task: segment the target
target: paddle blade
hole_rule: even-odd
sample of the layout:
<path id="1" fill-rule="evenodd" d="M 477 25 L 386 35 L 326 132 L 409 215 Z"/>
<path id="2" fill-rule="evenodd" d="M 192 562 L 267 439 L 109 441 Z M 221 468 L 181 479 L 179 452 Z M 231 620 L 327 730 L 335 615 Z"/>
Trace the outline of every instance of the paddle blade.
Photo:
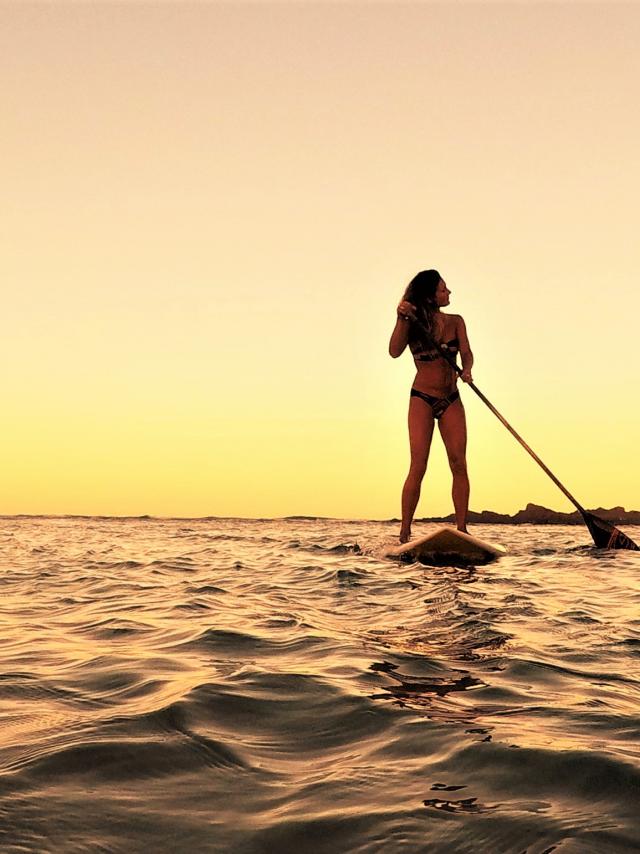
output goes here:
<path id="1" fill-rule="evenodd" d="M 585 511 L 582 515 L 594 541 L 595 544 L 598 548 L 615 549 L 640 550 L 639 546 L 612 524 L 601 518 Z"/>

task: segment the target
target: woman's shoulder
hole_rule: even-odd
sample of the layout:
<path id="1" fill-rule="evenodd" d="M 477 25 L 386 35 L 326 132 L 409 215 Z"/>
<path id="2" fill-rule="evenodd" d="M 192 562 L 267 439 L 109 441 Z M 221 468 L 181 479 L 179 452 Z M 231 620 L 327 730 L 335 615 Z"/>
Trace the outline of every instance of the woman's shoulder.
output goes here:
<path id="1" fill-rule="evenodd" d="M 441 312 L 444 321 L 447 325 L 456 326 L 461 322 L 464 324 L 463 316 L 458 314 L 447 313 Z"/>
<path id="2" fill-rule="evenodd" d="M 461 314 L 449 314 L 448 316 L 451 320 L 451 322 L 456 324 L 456 326 L 460 324 L 464 325 L 464 320 Z"/>

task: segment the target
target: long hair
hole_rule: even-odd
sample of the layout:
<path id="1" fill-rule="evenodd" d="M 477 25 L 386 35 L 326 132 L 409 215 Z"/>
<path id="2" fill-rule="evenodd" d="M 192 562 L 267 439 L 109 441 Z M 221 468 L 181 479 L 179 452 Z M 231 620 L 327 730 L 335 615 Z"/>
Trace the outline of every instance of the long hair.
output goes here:
<path id="1" fill-rule="evenodd" d="M 403 299 L 416 306 L 416 316 L 419 323 L 411 322 L 409 332 L 409 345 L 418 344 L 426 349 L 433 349 L 433 343 L 426 338 L 420 327 L 421 324 L 434 342 L 436 338 L 435 316 L 439 309 L 435 297 L 437 288 L 441 280 L 439 272 L 433 268 L 418 273 L 410 282 L 405 291 Z"/>

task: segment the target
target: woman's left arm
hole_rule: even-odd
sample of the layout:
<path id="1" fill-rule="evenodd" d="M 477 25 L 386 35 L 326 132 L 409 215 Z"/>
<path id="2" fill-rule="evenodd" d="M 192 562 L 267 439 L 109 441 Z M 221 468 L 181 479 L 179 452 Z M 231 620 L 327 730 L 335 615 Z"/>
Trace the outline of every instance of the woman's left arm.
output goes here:
<path id="1" fill-rule="evenodd" d="M 462 317 L 458 315 L 457 322 L 457 335 L 462 366 L 462 372 L 460 376 L 463 381 L 468 383 L 474 381 L 471 373 L 474 361 L 473 354 L 471 350 L 464 321 Z"/>

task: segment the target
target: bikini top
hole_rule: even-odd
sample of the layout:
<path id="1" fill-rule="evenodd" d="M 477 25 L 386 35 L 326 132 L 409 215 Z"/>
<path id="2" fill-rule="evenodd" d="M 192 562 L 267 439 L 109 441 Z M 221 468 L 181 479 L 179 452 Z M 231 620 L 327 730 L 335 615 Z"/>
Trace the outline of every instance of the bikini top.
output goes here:
<path id="1" fill-rule="evenodd" d="M 455 358 L 459 350 L 459 342 L 457 338 L 454 338 L 440 345 L 439 349 L 428 351 L 412 352 L 415 360 L 425 362 L 434 361 L 442 357 L 441 350 L 445 350 L 450 355 Z"/>

